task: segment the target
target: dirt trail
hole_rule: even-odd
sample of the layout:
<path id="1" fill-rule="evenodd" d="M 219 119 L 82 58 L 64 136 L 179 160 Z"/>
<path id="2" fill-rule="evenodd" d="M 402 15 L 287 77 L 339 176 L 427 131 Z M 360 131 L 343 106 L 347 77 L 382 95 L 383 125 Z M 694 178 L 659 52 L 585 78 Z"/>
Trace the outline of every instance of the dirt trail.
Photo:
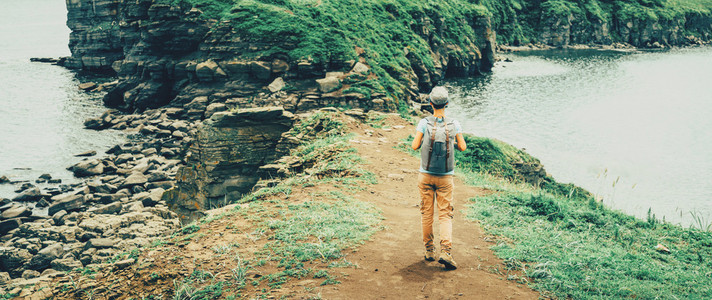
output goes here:
<path id="1" fill-rule="evenodd" d="M 413 130 L 413 126 L 399 118 L 391 117 L 387 123 L 393 125 L 390 129 L 375 129 L 365 125 L 353 130 L 359 135 L 351 140 L 359 154 L 370 163 L 366 167 L 377 175 L 379 183 L 356 195 L 357 199 L 373 203 L 383 211 L 385 230 L 379 232 L 356 252 L 345 257 L 350 261 L 357 264 L 358 268 L 345 270 L 346 277 L 340 278 L 341 284 L 323 288 L 320 292 L 325 299 L 480 299 L 539 299 L 539 293 L 521 284 L 505 279 L 506 275 L 496 274 L 491 270 L 503 270 L 503 264 L 489 248 L 493 244 L 484 240 L 485 235 L 478 224 L 466 220 L 462 211 L 469 198 L 488 193 L 488 191 L 464 185 L 460 179 L 456 178 L 454 204 L 456 212 L 453 224 L 453 256 L 459 266 L 458 270 L 446 271 L 440 263 L 424 261 L 420 226 L 419 195 L 416 188 L 419 159 L 393 148 Z M 436 246 L 438 240 L 437 215 L 435 221 Z"/>

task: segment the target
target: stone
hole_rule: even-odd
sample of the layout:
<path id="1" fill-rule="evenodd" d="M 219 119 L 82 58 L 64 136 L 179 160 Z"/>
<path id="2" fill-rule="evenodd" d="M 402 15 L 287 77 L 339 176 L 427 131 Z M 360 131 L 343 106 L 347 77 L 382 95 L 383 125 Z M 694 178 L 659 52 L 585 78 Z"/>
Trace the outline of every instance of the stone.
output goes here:
<path id="1" fill-rule="evenodd" d="M 144 207 L 152 207 L 159 203 L 159 202 L 162 198 L 163 194 L 165 190 L 161 188 L 157 188 L 148 192 L 143 196 L 139 199 Z"/>
<path id="2" fill-rule="evenodd" d="M 22 223 L 19 219 L 10 219 L 6 220 L 0 221 L 0 236 L 7 234 L 10 231 L 19 227 Z"/>
<path id="3" fill-rule="evenodd" d="M 40 179 L 48 180 L 52 178 L 53 177 L 49 174 L 46 173 L 39 176 Z"/>
<path id="4" fill-rule="evenodd" d="M 122 203 L 120 202 L 116 202 L 108 204 L 102 206 L 94 207 L 86 211 L 96 214 L 114 214 L 120 212 L 122 208 Z"/>
<path id="5" fill-rule="evenodd" d="M 76 177 L 85 177 L 98 175 L 104 173 L 104 166 L 101 160 L 97 159 L 91 160 L 86 160 L 72 166 L 68 169 L 73 172 Z"/>
<path id="6" fill-rule="evenodd" d="M 49 214 L 52 216 L 52 219 L 56 225 L 60 226 L 64 224 L 64 218 L 67 214 L 67 211 L 63 210 L 61 210 L 53 214 Z"/>
<path id="7" fill-rule="evenodd" d="M 129 175 L 121 186 L 121 188 L 129 188 L 138 185 L 142 185 L 148 182 L 148 178 L 143 174 L 141 173 L 135 172 L 130 175 Z"/>
<path id="8" fill-rule="evenodd" d="M 82 83 L 78 85 L 78 88 L 82 90 L 87 91 L 92 90 L 97 87 L 97 84 L 93 82 L 85 82 L 87 83 Z"/>
<path id="9" fill-rule="evenodd" d="M 87 157 L 96 155 L 98 153 L 94 150 L 90 150 L 80 153 L 74 155 L 77 157 Z"/>
<path id="10" fill-rule="evenodd" d="M 72 257 L 66 257 L 68 258 L 64 258 L 53 260 L 50 265 L 52 269 L 59 271 L 71 271 L 77 268 L 79 268 L 83 267 L 82 263 L 74 258 Z"/>
<path id="11" fill-rule="evenodd" d="M 35 270 L 26 270 L 22 273 L 21 277 L 24 279 L 29 279 L 36 278 L 40 276 L 40 272 L 39 272 Z"/>
<path id="12" fill-rule="evenodd" d="M 34 201 L 39 200 L 42 196 L 41 192 L 40 192 L 39 188 L 35 187 L 34 187 L 27 189 L 20 193 L 20 194 L 13 198 L 13 201 Z"/>
<path id="13" fill-rule="evenodd" d="M 123 260 L 119 261 L 118 261 L 114 263 L 114 267 L 118 269 L 123 269 L 135 263 L 135 259 L 131 258 Z"/>
<path id="14" fill-rule="evenodd" d="M 15 205 L 9 209 L 5 210 L 1 215 L 2 219 L 10 219 L 24 217 L 28 217 L 32 215 L 32 211 L 27 207 L 23 205 Z"/>
<path id="15" fill-rule="evenodd" d="M 284 73 L 289 70 L 289 64 L 285 61 L 281 59 L 274 59 L 271 64 L 271 71 L 274 73 Z"/>
<path id="16" fill-rule="evenodd" d="M 336 77 L 326 77 L 328 78 L 318 79 L 316 81 L 319 85 L 319 89 L 322 93 L 326 93 L 331 92 L 340 88 L 341 84 L 340 80 Z"/>
<path id="17" fill-rule="evenodd" d="M 4 176 L 0 176 L 0 184 L 9 183 L 10 183 L 10 181 L 8 177 Z"/>
<path id="18" fill-rule="evenodd" d="M 116 243 L 116 241 L 112 239 L 106 238 L 93 238 L 88 241 L 85 245 L 84 249 L 95 248 L 100 249 L 113 248 Z"/>
<path id="19" fill-rule="evenodd" d="M 262 80 L 266 80 L 270 78 L 272 73 L 271 66 L 271 64 L 267 62 L 261 61 L 254 61 L 249 64 L 251 73 L 254 78 Z"/>
<path id="20" fill-rule="evenodd" d="M 196 75 L 200 81 L 212 81 L 217 78 L 222 77 L 227 77 L 226 73 L 222 70 L 216 62 L 211 60 L 209 60 L 204 62 L 198 63 L 195 70 Z"/>
<path id="21" fill-rule="evenodd" d="M 9 273 L 5 272 L 0 272 L 0 286 L 4 286 L 10 283 L 11 279 Z"/>
<path id="22" fill-rule="evenodd" d="M 9 271 L 14 270 L 24 265 L 28 261 L 34 257 L 28 250 L 24 249 L 20 249 L 13 247 L 0 247 L 0 271 Z M 18 274 L 13 276 L 20 275 Z"/>
<path id="23" fill-rule="evenodd" d="M 73 194 L 60 198 L 51 204 L 48 209 L 48 215 L 53 215 L 58 212 L 62 210 L 69 211 L 74 211 L 83 208 L 85 201 L 83 195 Z"/>
<path id="24" fill-rule="evenodd" d="M 226 111 L 227 109 L 226 105 L 223 103 L 210 103 L 206 108 L 206 110 L 204 116 L 206 119 L 210 118 L 213 114 L 217 112 Z"/>
<path id="25" fill-rule="evenodd" d="M 45 199 L 47 198 L 42 198 L 36 203 L 35 207 L 44 208 L 42 207 L 47 207 L 51 204 Z"/>
<path id="26" fill-rule="evenodd" d="M 65 253 L 62 243 L 55 243 L 46 247 L 41 250 L 26 264 L 26 268 L 34 270 L 42 270 L 47 268 L 54 259 L 61 258 Z"/>
<path id="27" fill-rule="evenodd" d="M 278 77 L 268 85 L 268 90 L 269 88 L 270 92 L 275 93 L 283 89 L 286 85 L 285 81 L 281 78 L 283 77 Z"/>
<path id="28" fill-rule="evenodd" d="M 370 68 L 366 65 L 360 62 L 357 62 L 352 69 L 351 72 L 356 73 L 365 73 L 369 72 Z"/>

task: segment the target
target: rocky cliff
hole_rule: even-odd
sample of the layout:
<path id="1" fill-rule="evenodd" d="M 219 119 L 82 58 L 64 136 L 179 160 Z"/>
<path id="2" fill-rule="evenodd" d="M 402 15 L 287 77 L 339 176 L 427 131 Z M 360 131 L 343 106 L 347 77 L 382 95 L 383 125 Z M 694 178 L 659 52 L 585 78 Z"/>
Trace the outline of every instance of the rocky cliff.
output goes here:
<path id="1" fill-rule="evenodd" d="M 338 21 L 343 28 L 356 28 L 347 22 L 364 22 L 362 18 L 346 20 L 331 20 L 335 18 L 351 18 L 355 13 L 327 16 L 325 6 L 297 5 L 285 0 L 283 5 L 273 5 L 255 1 L 241 2 L 221 15 L 216 15 L 212 6 L 232 1 L 215 1 L 208 5 L 190 5 L 191 1 L 131 0 L 72 0 L 68 2 L 68 24 L 73 31 L 70 46 L 73 55 L 66 66 L 91 70 L 113 70 L 120 80 L 105 98 L 106 105 L 128 111 L 141 110 L 168 105 L 178 107 L 186 106 L 197 97 L 208 97 L 209 103 L 223 103 L 233 107 L 256 107 L 268 105 L 280 105 L 291 111 L 302 111 L 324 106 L 344 106 L 394 111 L 401 101 L 412 99 L 420 92 L 426 92 L 446 76 L 469 76 L 489 71 L 494 61 L 495 40 L 486 15 L 473 9 L 451 12 L 438 11 L 439 6 L 451 8 L 452 3 L 416 8 L 378 3 L 355 3 L 349 2 L 330 4 L 332 10 L 340 5 L 375 14 L 384 26 L 392 26 L 396 32 L 385 33 L 377 31 L 380 24 L 364 24 L 364 28 L 347 32 L 343 30 L 322 34 L 324 23 Z M 260 24 L 250 24 L 255 19 L 261 19 Z"/>

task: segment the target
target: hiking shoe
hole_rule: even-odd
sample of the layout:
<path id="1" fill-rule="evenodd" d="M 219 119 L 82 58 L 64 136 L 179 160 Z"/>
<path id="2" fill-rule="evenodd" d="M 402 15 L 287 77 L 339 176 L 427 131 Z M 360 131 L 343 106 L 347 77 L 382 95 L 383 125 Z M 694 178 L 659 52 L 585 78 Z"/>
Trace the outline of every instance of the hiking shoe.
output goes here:
<path id="1" fill-rule="evenodd" d="M 434 248 L 430 248 L 425 250 L 424 259 L 427 261 L 434 261 L 435 259 L 435 250 Z"/>
<path id="2" fill-rule="evenodd" d="M 449 252 L 442 251 L 440 255 L 438 262 L 444 265 L 446 270 L 453 270 L 457 268 L 457 264 L 456 263 Z"/>

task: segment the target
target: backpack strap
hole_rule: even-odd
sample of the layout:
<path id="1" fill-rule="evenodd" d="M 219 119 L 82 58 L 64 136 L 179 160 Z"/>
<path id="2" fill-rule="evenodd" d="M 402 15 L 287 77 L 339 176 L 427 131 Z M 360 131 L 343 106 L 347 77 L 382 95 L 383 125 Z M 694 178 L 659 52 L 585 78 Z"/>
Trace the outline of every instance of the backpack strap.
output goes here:
<path id="1" fill-rule="evenodd" d="M 427 122 L 428 120 L 428 125 L 433 124 L 432 129 L 430 135 L 430 140 L 428 158 L 427 164 L 426 166 L 426 170 L 430 169 L 431 160 L 435 135 L 437 128 L 437 123 L 436 125 L 437 120 L 432 116 L 426 118 Z"/>
<path id="2" fill-rule="evenodd" d="M 444 125 L 446 137 L 446 161 L 445 159 L 446 166 L 447 166 L 448 160 L 450 157 L 450 143 L 448 125 L 448 120 L 444 118 L 443 120 L 445 127 Z M 447 171 L 447 167 L 446 168 Z"/>

